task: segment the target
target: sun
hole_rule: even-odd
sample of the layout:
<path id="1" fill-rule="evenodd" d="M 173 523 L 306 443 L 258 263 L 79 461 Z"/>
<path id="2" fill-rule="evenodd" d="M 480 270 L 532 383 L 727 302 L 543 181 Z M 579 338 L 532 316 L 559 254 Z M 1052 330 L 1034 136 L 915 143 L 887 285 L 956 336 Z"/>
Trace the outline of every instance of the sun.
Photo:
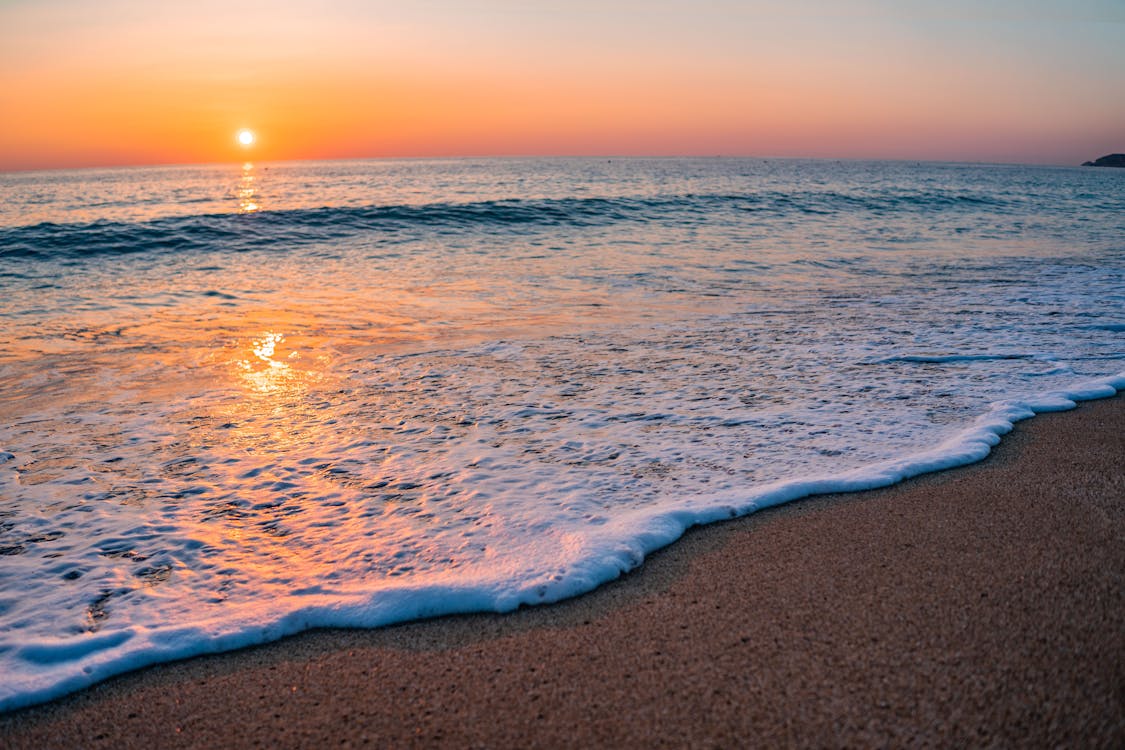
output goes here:
<path id="1" fill-rule="evenodd" d="M 237 135 L 237 139 L 242 146 L 247 147 L 251 146 L 255 140 L 255 134 L 251 131 L 247 129 L 241 129 Z"/>

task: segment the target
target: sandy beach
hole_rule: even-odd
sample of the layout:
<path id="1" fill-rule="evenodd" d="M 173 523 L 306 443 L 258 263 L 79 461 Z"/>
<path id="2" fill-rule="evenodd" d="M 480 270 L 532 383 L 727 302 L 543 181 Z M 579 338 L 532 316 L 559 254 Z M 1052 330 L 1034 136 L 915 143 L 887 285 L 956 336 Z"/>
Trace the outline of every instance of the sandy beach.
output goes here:
<path id="1" fill-rule="evenodd" d="M 259 648 L 161 666 L 126 675 L 64 699 L 0 717 L 0 745 L 11 748 L 431 746 L 472 747 L 675 746 L 1023 746 L 1122 747 L 1125 737 L 1125 398 L 1117 397 L 1021 423 L 984 462 L 871 492 L 816 498 L 692 532 L 624 578 L 576 600 L 510 614 L 454 617 L 379 630 L 312 632 Z"/>

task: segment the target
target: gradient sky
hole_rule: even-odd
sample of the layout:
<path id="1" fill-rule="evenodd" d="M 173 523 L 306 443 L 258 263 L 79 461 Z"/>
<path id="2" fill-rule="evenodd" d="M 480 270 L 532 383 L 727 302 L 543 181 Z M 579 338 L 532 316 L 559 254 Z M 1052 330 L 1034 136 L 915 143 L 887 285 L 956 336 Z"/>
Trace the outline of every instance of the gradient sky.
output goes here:
<path id="1" fill-rule="evenodd" d="M 1125 147 L 1125 0 L 869 0 L 851 3 L 822 0 L 693 0 L 518 2 L 514 0 L 294 0 L 200 0 L 166 3 L 126 0 L 0 0 L 0 169 L 345 157 L 564 154 L 674 154 L 929 159 L 1073 164 Z M 239 148 L 234 135 L 242 126 L 255 130 L 260 140 L 248 153 Z"/>

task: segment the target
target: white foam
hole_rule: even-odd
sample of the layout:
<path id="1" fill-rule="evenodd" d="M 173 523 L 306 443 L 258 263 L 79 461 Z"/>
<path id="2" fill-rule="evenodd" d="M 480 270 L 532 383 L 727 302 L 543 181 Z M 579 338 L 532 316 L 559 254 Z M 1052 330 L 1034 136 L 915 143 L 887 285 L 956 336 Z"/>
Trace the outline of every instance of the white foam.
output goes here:
<path id="1" fill-rule="evenodd" d="M 5 681 L 0 687 L 0 710 L 9 710 L 57 697 L 115 675 L 156 663 L 255 645 L 316 627 L 372 627 L 457 613 L 511 611 L 520 606 L 553 602 L 584 593 L 640 565 L 647 555 L 675 541 L 691 526 L 715 522 L 817 494 L 859 491 L 884 487 L 921 474 L 966 465 L 983 459 L 1015 423 L 1039 413 L 1074 408 L 1076 402 L 1112 396 L 1125 386 L 1125 372 L 1029 398 L 995 403 L 990 411 L 933 448 L 866 465 L 836 475 L 776 481 L 757 488 L 686 502 L 678 509 L 665 506 L 624 513 L 577 542 L 577 554 L 569 556 L 566 576 L 550 576 L 511 561 L 490 568 L 490 573 L 459 584 L 425 583 L 381 586 L 358 594 L 318 586 L 211 620 L 187 625 L 126 626 L 104 633 L 85 633 L 62 638 L 43 638 L 0 641 L 0 659 L 5 665 Z"/>

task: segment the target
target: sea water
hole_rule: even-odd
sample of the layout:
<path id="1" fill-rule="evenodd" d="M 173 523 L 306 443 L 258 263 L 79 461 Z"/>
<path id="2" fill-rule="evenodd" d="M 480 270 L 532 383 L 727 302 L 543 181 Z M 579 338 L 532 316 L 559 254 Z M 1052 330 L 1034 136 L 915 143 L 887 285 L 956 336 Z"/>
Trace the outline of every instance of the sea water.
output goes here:
<path id="1" fill-rule="evenodd" d="M 689 527 L 816 493 L 884 486 L 911 475 L 978 460 L 1019 419 L 1125 388 L 1125 171 L 989 165 L 750 160 L 517 159 L 257 164 L 0 174 L 0 710 L 34 703 L 145 664 L 257 643 L 318 626 L 373 626 L 455 612 L 507 610 L 576 595 L 621 575 Z"/>

